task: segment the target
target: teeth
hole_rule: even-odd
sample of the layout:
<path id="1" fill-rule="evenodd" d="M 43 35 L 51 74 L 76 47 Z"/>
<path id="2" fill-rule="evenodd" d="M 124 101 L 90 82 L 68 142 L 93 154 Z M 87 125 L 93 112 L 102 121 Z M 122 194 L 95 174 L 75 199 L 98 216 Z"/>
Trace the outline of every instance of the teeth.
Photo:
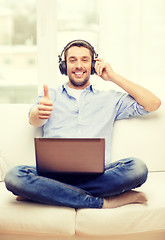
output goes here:
<path id="1" fill-rule="evenodd" d="M 84 72 L 81 72 L 77 73 L 74 74 L 78 75 L 82 75 L 83 73 Z"/>

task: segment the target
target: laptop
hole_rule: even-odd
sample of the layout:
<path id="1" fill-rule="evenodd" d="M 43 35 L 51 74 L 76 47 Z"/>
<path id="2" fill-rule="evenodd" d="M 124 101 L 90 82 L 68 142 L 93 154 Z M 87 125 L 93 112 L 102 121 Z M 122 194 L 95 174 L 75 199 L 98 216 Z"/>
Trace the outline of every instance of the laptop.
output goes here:
<path id="1" fill-rule="evenodd" d="M 58 173 L 93 174 L 99 174 L 104 172 L 105 148 L 105 139 L 101 138 L 34 138 L 35 144 L 36 165 L 39 176 L 40 175 L 48 176 L 49 174 Z"/>

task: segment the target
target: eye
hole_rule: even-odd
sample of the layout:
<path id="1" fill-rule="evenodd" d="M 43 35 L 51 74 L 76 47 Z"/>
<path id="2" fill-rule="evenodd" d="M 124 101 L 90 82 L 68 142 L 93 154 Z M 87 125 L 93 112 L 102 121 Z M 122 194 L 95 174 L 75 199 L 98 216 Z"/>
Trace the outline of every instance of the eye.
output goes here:
<path id="1" fill-rule="evenodd" d="M 70 62 L 73 63 L 75 62 L 75 59 L 70 59 Z"/>
<path id="2" fill-rule="evenodd" d="M 83 58 L 83 62 L 88 62 L 88 58 Z"/>

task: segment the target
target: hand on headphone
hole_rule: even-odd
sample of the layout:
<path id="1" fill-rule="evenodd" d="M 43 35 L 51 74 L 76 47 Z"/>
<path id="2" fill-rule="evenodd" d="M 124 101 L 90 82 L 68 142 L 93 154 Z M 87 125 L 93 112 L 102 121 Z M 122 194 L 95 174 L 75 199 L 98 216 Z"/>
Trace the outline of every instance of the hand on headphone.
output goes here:
<path id="1" fill-rule="evenodd" d="M 41 98 L 40 103 L 38 107 L 38 117 L 41 119 L 47 119 L 49 118 L 51 114 L 53 109 L 52 104 L 53 106 L 53 103 L 50 98 L 49 95 L 48 91 L 48 87 L 49 86 L 45 85 L 43 87 L 44 92 L 44 96 Z"/>
<path id="2" fill-rule="evenodd" d="M 102 79 L 106 81 L 110 81 L 111 79 L 111 77 L 114 71 L 113 70 L 109 64 L 110 63 L 105 63 L 103 59 L 99 58 L 95 59 L 96 62 L 95 63 L 95 68 L 97 75 L 101 77 Z"/>

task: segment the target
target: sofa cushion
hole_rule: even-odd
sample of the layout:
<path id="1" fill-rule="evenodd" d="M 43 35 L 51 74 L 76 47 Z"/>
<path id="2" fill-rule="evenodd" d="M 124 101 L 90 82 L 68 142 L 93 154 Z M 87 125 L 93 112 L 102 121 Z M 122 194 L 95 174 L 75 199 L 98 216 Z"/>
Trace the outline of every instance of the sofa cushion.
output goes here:
<path id="1" fill-rule="evenodd" d="M 31 202 L 20 201 L 16 201 L 13 194 L 6 190 L 4 183 L 0 183 L 0 233 L 12 234 L 12 233 L 25 235 L 28 234 L 35 235 L 58 236 L 71 236 L 75 234 L 75 217 L 76 213 L 74 209 L 62 207 L 58 207 L 45 205 Z"/>
<path id="2" fill-rule="evenodd" d="M 110 209 L 81 209 L 77 211 L 76 228 L 76 233 L 80 235 L 97 236 L 105 236 L 125 234 L 129 234 L 147 232 L 165 231 L 165 189 L 164 185 L 165 181 L 165 172 L 153 172 L 149 174 L 147 182 L 141 187 L 138 189 L 145 193 L 148 197 L 148 201 L 147 205 L 136 204 L 126 205 L 118 208 Z"/>

